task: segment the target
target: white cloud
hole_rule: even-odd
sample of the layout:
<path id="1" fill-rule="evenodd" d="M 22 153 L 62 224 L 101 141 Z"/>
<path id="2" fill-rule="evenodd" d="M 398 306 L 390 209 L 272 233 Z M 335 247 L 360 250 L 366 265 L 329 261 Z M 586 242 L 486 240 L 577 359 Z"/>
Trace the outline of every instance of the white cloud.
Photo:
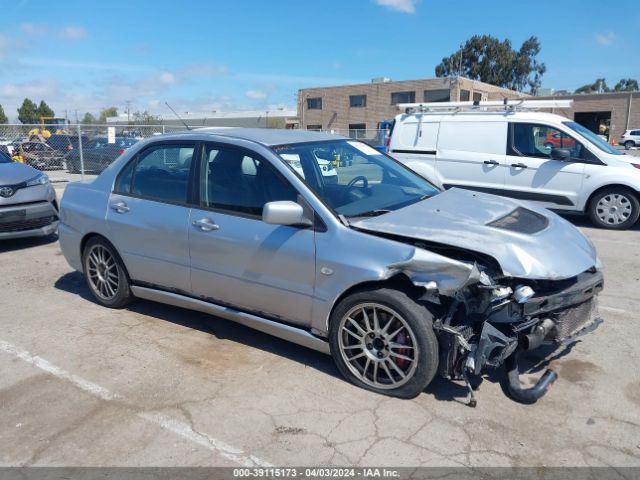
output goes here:
<path id="1" fill-rule="evenodd" d="M 377 4 L 399 12 L 413 14 L 416 10 L 416 4 L 418 0 L 374 0 Z"/>
<path id="2" fill-rule="evenodd" d="M 83 27 L 79 26 L 68 26 L 63 28 L 60 32 L 60 34 L 63 38 L 71 40 L 79 40 L 85 38 L 88 34 L 87 30 Z"/>
<path id="3" fill-rule="evenodd" d="M 163 72 L 159 75 L 158 79 L 161 84 L 166 85 L 172 85 L 177 83 L 177 79 L 175 75 L 173 73 L 169 72 Z"/>
<path id="4" fill-rule="evenodd" d="M 28 22 L 20 23 L 20 29 L 28 35 L 36 36 L 43 35 L 47 34 L 49 31 L 49 27 L 45 24 L 40 24 Z"/>
<path id="5" fill-rule="evenodd" d="M 251 98 L 249 99 L 260 100 L 264 99 L 268 96 L 267 95 L 266 93 L 259 90 L 250 90 L 246 92 L 245 93 L 246 97 Z"/>
<path id="6" fill-rule="evenodd" d="M 595 38 L 597 43 L 601 45 L 607 46 L 611 45 L 616 41 L 617 37 L 615 33 L 610 31 L 611 32 L 596 34 Z"/>

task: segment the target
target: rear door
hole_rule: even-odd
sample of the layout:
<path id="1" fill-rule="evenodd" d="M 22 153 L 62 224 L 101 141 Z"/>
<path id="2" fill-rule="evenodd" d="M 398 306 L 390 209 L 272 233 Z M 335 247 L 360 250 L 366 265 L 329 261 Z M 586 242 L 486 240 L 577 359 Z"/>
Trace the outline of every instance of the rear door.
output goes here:
<path id="1" fill-rule="evenodd" d="M 191 289 L 188 240 L 190 209 L 188 198 L 192 158 L 198 145 L 194 142 L 163 142 L 144 149 L 125 167 L 118 177 L 109 201 L 107 221 L 110 232 L 110 239 L 120 254 L 132 279 L 136 283 L 189 293 Z"/>
<path id="2" fill-rule="evenodd" d="M 407 166 L 425 178 L 437 184 L 438 180 L 436 172 L 436 153 L 438 136 L 440 125 L 440 116 L 417 113 L 409 116 L 395 123 L 393 129 L 392 134 L 390 154 Z"/>
<path id="3" fill-rule="evenodd" d="M 500 194 L 504 187 L 506 167 L 505 163 L 506 153 L 507 125 L 506 121 L 443 121 L 440 127 L 436 163 L 437 172 L 440 178 L 441 185 L 445 188 L 457 187 Z"/>
<path id="4" fill-rule="evenodd" d="M 573 210 L 577 204 L 583 182 L 585 163 L 589 152 L 580 142 L 556 128 L 544 124 L 512 122 L 509 126 L 509 137 L 507 161 L 508 165 L 505 183 L 505 195 L 515 198 L 534 201 L 548 208 Z M 568 161 L 556 160 L 550 157 L 554 147 L 568 150 L 571 156 Z M 555 142 L 549 142 L 552 137 Z"/>

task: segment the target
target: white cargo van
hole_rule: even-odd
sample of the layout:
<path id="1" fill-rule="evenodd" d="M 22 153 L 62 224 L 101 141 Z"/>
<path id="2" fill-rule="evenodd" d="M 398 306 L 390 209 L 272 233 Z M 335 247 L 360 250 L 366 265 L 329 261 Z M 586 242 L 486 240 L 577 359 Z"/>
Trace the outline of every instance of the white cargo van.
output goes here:
<path id="1" fill-rule="evenodd" d="M 500 102 L 458 102 L 398 105 L 406 113 L 396 116 L 389 144 L 389 154 L 443 189 L 455 187 L 480 191 L 535 202 L 549 209 L 586 213 L 597 227 L 625 230 L 635 224 L 640 215 L 640 159 L 620 152 L 589 130 L 573 121 L 558 115 L 533 111 L 533 109 L 568 108 L 573 101 L 516 100 Z"/>

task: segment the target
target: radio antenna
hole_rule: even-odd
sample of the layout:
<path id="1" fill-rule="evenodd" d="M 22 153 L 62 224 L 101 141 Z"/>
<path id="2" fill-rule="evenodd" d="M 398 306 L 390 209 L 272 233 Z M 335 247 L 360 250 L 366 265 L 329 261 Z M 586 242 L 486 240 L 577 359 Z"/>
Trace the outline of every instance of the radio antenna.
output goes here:
<path id="1" fill-rule="evenodd" d="M 165 102 L 166 106 L 171 110 L 176 117 L 180 120 L 187 130 L 191 130 L 191 128 L 176 112 L 168 103 L 169 102 Z"/>

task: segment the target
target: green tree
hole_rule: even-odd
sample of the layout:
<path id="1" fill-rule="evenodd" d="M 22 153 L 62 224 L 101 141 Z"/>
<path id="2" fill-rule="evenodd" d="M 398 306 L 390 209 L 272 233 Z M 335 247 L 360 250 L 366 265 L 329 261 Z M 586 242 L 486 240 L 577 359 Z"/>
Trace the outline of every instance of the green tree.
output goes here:
<path id="1" fill-rule="evenodd" d="M 584 85 L 575 90 L 575 94 L 594 93 L 609 92 L 610 88 L 607 86 L 605 78 L 597 78 L 593 83 Z"/>
<path id="2" fill-rule="evenodd" d="M 35 103 L 29 99 L 25 98 L 21 106 L 17 109 L 18 115 L 18 120 L 23 124 L 32 124 L 39 123 L 39 118 L 38 109 Z"/>
<path id="3" fill-rule="evenodd" d="M 8 119 L 4 111 L 2 106 L 0 104 L 0 124 L 4 124 L 8 123 Z"/>
<path id="4" fill-rule="evenodd" d="M 38 116 L 41 117 L 54 117 L 55 115 L 54 111 L 48 106 L 42 99 L 37 109 Z"/>
<path id="5" fill-rule="evenodd" d="M 161 123 L 160 117 L 155 116 L 151 114 L 146 110 L 142 112 L 138 111 L 131 113 L 132 123 L 136 125 L 156 125 Z"/>
<path id="6" fill-rule="evenodd" d="M 88 125 L 96 123 L 96 119 L 91 113 L 87 112 L 86 112 L 81 122 L 83 124 Z"/>
<path id="7" fill-rule="evenodd" d="M 106 122 L 106 118 L 109 117 L 114 117 L 118 115 L 118 112 L 117 107 L 109 107 L 104 109 L 100 112 L 100 114 L 98 119 L 98 123 L 103 124 L 107 123 Z"/>
<path id="8" fill-rule="evenodd" d="M 541 84 L 542 77 L 546 71 L 545 65 L 536 59 L 541 49 L 539 40 L 534 35 L 526 40 L 518 50 L 514 49 L 509 39 L 502 40 L 489 35 L 474 35 L 461 46 L 460 50 L 443 59 L 435 69 L 436 77 L 448 77 L 460 75 L 468 78 L 519 91 L 524 91 L 528 86 L 529 92 L 535 94 Z"/>
<path id="9" fill-rule="evenodd" d="M 614 87 L 614 91 L 618 92 L 635 91 L 640 90 L 639 86 L 638 81 L 634 79 L 629 78 L 627 79 L 621 79 Z"/>

